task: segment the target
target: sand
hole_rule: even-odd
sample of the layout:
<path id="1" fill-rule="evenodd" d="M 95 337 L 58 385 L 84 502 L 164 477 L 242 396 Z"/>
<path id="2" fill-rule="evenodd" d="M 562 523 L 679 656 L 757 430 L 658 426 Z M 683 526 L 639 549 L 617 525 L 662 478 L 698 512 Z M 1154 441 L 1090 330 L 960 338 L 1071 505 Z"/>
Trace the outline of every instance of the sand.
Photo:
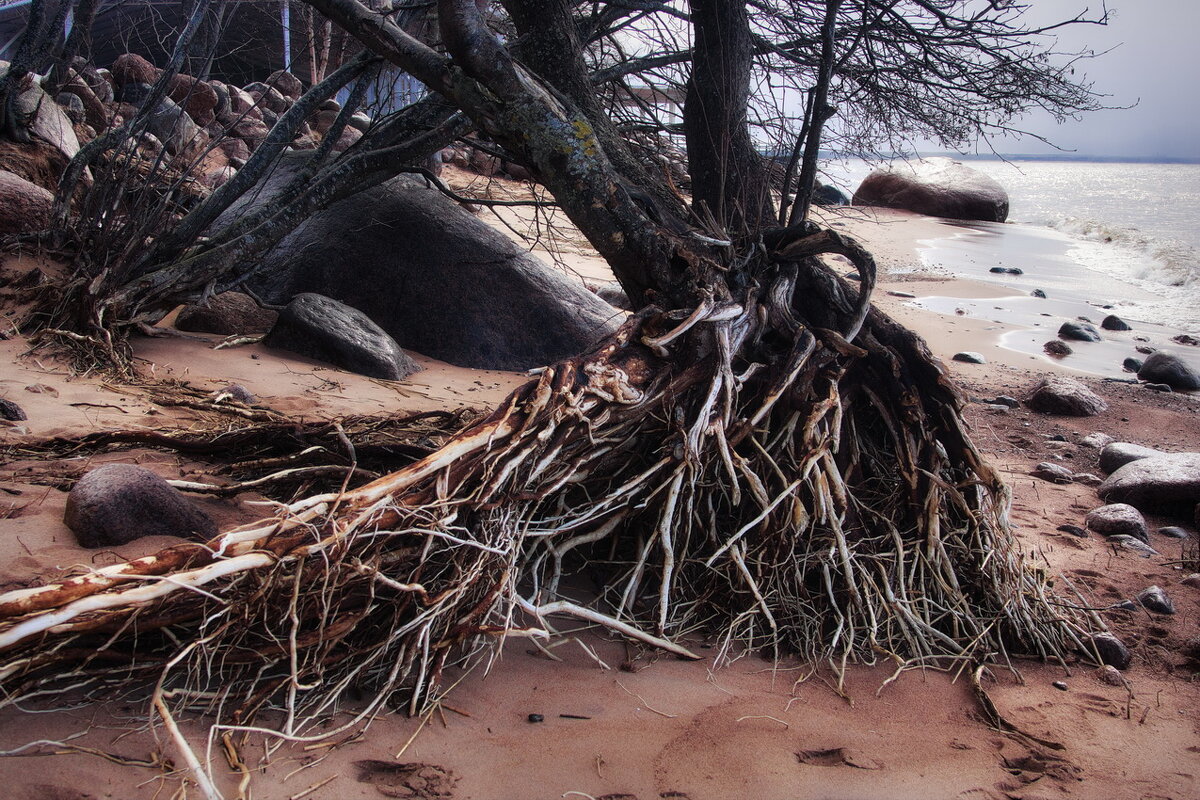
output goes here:
<path id="1" fill-rule="evenodd" d="M 1181 656 L 1184 641 L 1200 633 L 1200 590 L 1180 584 L 1181 543 L 1151 534 L 1161 556 L 1148 559 L 1055 529 L 1100 504 L 1090 486 L 1050 484 L 1028 476 L 1038 461 L 1061 461 L 1077 472 L 1098 471 L 1095 452 L 1075 443 L 1092 430 L 1162 449 L 1200 451 L 1200 399 L 1102 381 L 1088 370 L 1005 346 L 1022 322 L 1002 311 L 1016 292 L 993 283 L 950 278 L 923 270 L 918 247 L 953 232 L 939 221 L 889 212 L 833 221 L 866 241 L 885 269 L 877 304 L 921 333 L 971 397 L 1019 396 L 1045 373 L 1065 370 L 1081 376 L 1111 404 L 1102 416 L 1079 420 L 970 404 L 965 412 L 981 448 L 1004 472 L 1014 493 L 1013 521 L 1033 563 L 1068 579 L 1098 607 L 1125 599 L 1153 583 L 1170 591 L 1179 613 L 1106 612 L 1105 619 L 1132 647 L 1136 659 L 1122 687 L 1103 684 L 1091 668 L 1022 662 L 994 673 L 985 685 L 1006 717 L 1031 734 L 1063 745 L 1057 750 L 990 729 L 966 681 L 952 671 L 929 669 L 894 675 L 892 665 L 850 667 L 841 687 L 828 666 L 770 661 L 755 653 L 718 665 L 719 641 L 694 641 L 704 661 L 682 662 L 567 624 L 547 654 L 523 640 L 512 640 L 492 662 L 462 677 L 442 712 L 423 720 L 385 713 L 364 734 L 317 747 L 289 743 L 265 756 L 259 736 L 248 740 L 241 753 L 252 769 L 253 798 L 445 797 L 502 800 L 509 798 L 814 798 L 1192 798 L 1200 785 L 1200 701 L 1195 664 Z M 370 380 L 256 345 L 213 350 L 220 337 L 169 335 L 138 340 L 139 385 L 118 385 L 97 376 L 81 377 L 27 350 L 19 335 L 0 342 L 0 395 L 22 404 L 31 419 L 0 428 L 0 444 L 10 448 L 51 437 L 115 429 L 174 430 L 241 419 L 205 405 L 172 405 L 181 385 L 202 401 L 232 381 L 257 395 L 256 412 L 303 420 L 495 405 L 525 375 L 465 370 L 416 356 L 425 369 L 401 384 Z M 161 758 L 180 760 L 136 697 L 96 703 L 78 699 L 46 714 L 0 709 L 0 750 L 50 740 L 0 762 L 0 797 L 28 799 L 200 797 L 183 772 L 161 767 Z M 96 457 L 12 458 L 0 470 L 0 589 L 55 577 L 75 565 L 101 565 L 156 550 L 170 539 L 142 540 L 112 551 L 83 551 L 61 522 L 67 479 L 103 461 L 136 461 L 169 478 L 212 479 L 212 465 L 174 453 L 137 447 Z M 205 758 L 226 797 L 237 797 L 238 778 L 216 748 L 206 752 L 206 719 L 184 719 L 183 732 Z M 560 237 L 556 257 L 564 268 L 592 282 L 605 279 L 605 267 L 576 235 Z M 261 517 L 260 497 L 247 493 L 232 498 L 198 500 L 225 526 Z M 934 314 L 930 304 L 888 292 L 998 305 L 995 321 L 973 313 Z M 397 764 L 422 764 L 423 795 L 404 788 L 414 782 Z M 961 349 L 985 354 L 985 366 L 949 361 Z M 160 765 L 116 763 L 104 754 Z M 1180 521 L 1151 517 L 1152 527 Z"/>

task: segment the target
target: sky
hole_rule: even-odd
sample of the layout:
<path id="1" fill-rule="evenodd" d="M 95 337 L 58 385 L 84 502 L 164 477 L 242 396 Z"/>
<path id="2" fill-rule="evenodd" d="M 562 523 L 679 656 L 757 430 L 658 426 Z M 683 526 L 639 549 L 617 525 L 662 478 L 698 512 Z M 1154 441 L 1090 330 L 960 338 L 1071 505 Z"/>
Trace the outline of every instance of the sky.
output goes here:
<path id="1" fill-rule="evenodd" d="M 1047 137 L 1061 148 L 1080 155 L 1200 159 L 1200 48 L 1197 44 L 1197 33 L 1200 29 L 1200 3 L 1195 0 L 1107 0 L 1112 19 L 1107 27 L 1085 26 L 1061 31 L 1058 50 L 1112 51 L 1084 63 L 1083 70 L 1099 92 L 1109 95 L 1104 104 L 1121 107 L 1136 104 L 1133 108 L 1093 112 L 1059 126 L 1046 114 L 1030 115 L 1019 126 Z M 1100 9 L 1101 0 L 1031 0 L 1030 21 L 1069 17 L 1082 8 Z M 1055 150 L 1029 137 L 1021 140 L 1003 139 L 992 144 L 1001 153 L 1051 153 Z"/>

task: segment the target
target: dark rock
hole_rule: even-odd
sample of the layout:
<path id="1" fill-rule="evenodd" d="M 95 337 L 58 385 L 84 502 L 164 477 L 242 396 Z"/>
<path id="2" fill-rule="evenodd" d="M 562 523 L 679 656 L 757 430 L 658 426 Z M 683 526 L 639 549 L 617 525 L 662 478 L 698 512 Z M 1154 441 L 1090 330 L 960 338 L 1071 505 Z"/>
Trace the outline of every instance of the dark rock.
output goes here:
<path id="1" fill-rule="evenodd" d="M 399 381 L 422 369 L 396 343 L 394 339 L 361 311 L 331 298 L 316 293 L 300 293 L 282 310 L 275 325 L 264 340 L 265 345 L 286 350 L 335 365 L 350 371 L 370 377 Z"/>
<path id="2" fill-rule="evenodd" d="M 1123 320 L 1115 315 L 1108 315 L 1102 320 L 1101 325 L 1103 329 L 1115 331 L 1127 331 L 1133 329 Z"/>
<path id="3" fill-rule="evenodd" d="M 1174 390 L 1169 385 L 1158 383 L 1147 383 L 1142 386 L 1147 389 L 1164 393 L 1170 393 Z"/>
<path id="4" fill-rule="evenodd" d="M 966 363 L 979 364 L 987 364 L 986 359 L 982 354 L 970 351 L 964 351 L 954 354 L 952 357 L 953 360 Z"/>
<path id="5" fill-rule="evenodd" d="M 1004 222 L 1009 212 L 1009 198 L 1003 187 L 985 174 L 947 158 L 932 158 L 910 163 L 899 162 L 873 172 L 863 181 L 853 196 L 853 204 L 899 208 L 923 214 L 948 218 Z"/>
<path id="6" fill-rule="evenodd" d="M 1136 552 L 1144 558 L 1148 558 L 1154 555 L 1159 555 L 1158 551 L 1146 543 L 1133 536 L 1125 535 L 1116 535 L 1107 537 L 1107 543 L 1122 547 Z"/>
<path id="7" fill-rule="evenodd" d="M 120 545 L 146 536 L 163 535 L 206 540 L 218 533 L 216 523 L 179 492 L 150 470 L 132 464 L 109 464 L 91 470 L 80 479 L 68 495 L 64 520 L 82 546 L 91 548 Z"/>
<path id="8" fill-rule="evenodd" d="M 223 82 L 212 80 L 208 82 L 214 93 L 217 99 L 217 103 L 213 110 L 216 117 L 220 117 L 230 114 L 232 110 L 230 92 L 228 88 Z"/>
<path id="9" fill-rule="evenodd" d="M 86 110 L 82 99 L 76 94 L 64 92 L 60 92 L 55 98 L 56 103 L 62 108 L 72 122 L 78 124 L 86 121 Z"/>
<path id="10" fill-rule="evenodd" d="M 263 108 L 278 114 L 284 113 L 290 105 L 290 101 L 277 89 L 262 82 L 255 82 L 244 86 L 245 91 Z"/>
<path id="11" fill-rule="evenodd" d="M 1051 482 L 1064 484 L 1072 482 L 1073 473 L 1060 465 L 1049 462 L 1043 462 L 1036 465 L 1031 474 L 1035 477 Z"/>
<path id="12" fill-rule="evenodd" d="M 912 293 L 904 291 L 892 290 L 888 290 L 887 293 L 890 296 L 907 299 L 915 299 L 916 295 Z"/>
<path id="13" fill-rule="evenodd" d="M 231 383 L 214 393 L 213 401 L 217 403 L 228 401 L 233 401 L 247 406 L 252 405 L 258 400 L 245 386 L 235 383 Z"/>
<path id="14" fill-rule="evenodd" d="M 1123 369 L 1128 372 L 1136 373 L 1143 367 L 1143 361 L 1132 357 L 1128 357 L 1123 360 Z"/>
<path id="15" fill-rule="evenodd" d="M 1047 437 L 1047 441 L 1064 443 L 1069 442 L 1067 438 L 1064 434 L 1060 433 L 1056 433 Z"/>
<path id="16" fill-rule="evenodd" d="M 1087 528 L 1104 536 L 1132 536 L 1144 542 L 1148 542 L 1148 529 L 1144 518 L 1138 510 L 1130 505 L 1122 503 L 1114 503 L 1092 510 L 1086 515 L 1085 522 Z"/>
<path id="17" fill-rule="evenodd" d="M 1171 341 L 1181 344 L 1192 346 L 1200 346 L 1200 338 L 1198 338 L 1189 334 L 1180 334 L 1171 338 Z"/>
<path id="18" fill-rule="evenodd" d="M 1049 355 L 1057 357 L 1064 357 L 1073 353 L 1072 348 L 1065 343 L 1057 339 L 1046 342 L 1042 347 Z"/>
<path id="19" fill-rule="evenodd" d="M 1136 351 L 1144 355 L 1150 355 L 1154 354 L 1157 350 L 1153 347 L 1141 345 L 1134 347 Z"/>
<path id="20" fill-rule="evenodd" d="M 1119 638 L 1110 633 L 1105 632 L 1091 635 L 1091 643 L 1100 659 L 1102 664 L 1108 665 L 1120 670 L 1126 670 L 1132 662 L 1132 656 L 1129 650 Z"/>
<path id="21" fill-rule="evenodd" d="M 272 73 L 268 78 L 266 83 L 274 87 L 285 97 L 294 101 L 299 99 L 304 91 L 303 83 L 295 76 L 291 73 L 285 70 L 279 70 Z"/>
<path id="22" fill-rule="evenodd" d="M 1157 533 L 1166 537 L 1169 538 L 1184 540 L 1190 538 L 1188 532 L 1177 526 L 1167 526 L 1158 528 Z"/>
<path id="23" fill-rule="evenodd" d="M 1062 338 L 1068 340 L 1092 342 L 1098 342 L 1103 340 L 1101 335 L 1094 326 L 1088 323 L 1075 321 L 1069 321 L 1062 324 L 1058 331 L 1058 336 Z"/>
<path id="24" fill-rule="evenodd" d="M 594 288 L 595 294 L 606 302 L 615 307 L 625 310 L 632 311 L 632 304 L 624 290 L 619 283 L 614 281 L 597 284 Z"/>
<path id="25" fill-rule="evenodd" d="M 1113 611 L 1137 611 L 1139 608 L 1138 604 L 1130 600 L 1123 600 L 1109 606 L 1104 610 Z"/>
<path id="26" fill-rule="evenodd" d="M 132 53 L 126 53 L 117 57 L 109 68 L 115 83 L 119 88 L 131 83 L 146 84 L 153 84 L 161 74 L 161 70 L 139 55 Z"/>
<path id="27" fill-rule="evenodd" d="M 1192 573 L 1181 580 L 1180 583 L 1191 588 L 1200 589 L 1200 573 Z"/>
<path id="28" fill-rule="evenodd" d="M 1068 524 L 1058 525 L 1056 529 L 1081 538 L 1088 538 L 1089 535 L 1086 529 L 1076 525 Z"/>
<path id="29" fill-rule="evenodd" d="M 0 397 L 0 418 L 9 421 L 26 421 L 28 417 L 20 406 L 14 402 Z"/>
<path id="30" fill-rule="evenodd" d="M 54 196 L 50 191 L 6 170 L 0 170 L 0 236 L 12 234 L 30 233 L 46 229 L 49 225 Z"/>
<path id="31" fill-rule="evenodd" d="M 1020 408 L 1020 401 L 1010 396 L 1000 395 L 986 402 L 995 405 L 1000 405 L 1012 408 Z"/>
<path id="32" fill-rule="evenodd" d="M 228 291 L 211 297 L 205 305 L 186 305 L 177 316 L 175 327 L 180 330 L 225 335 L 263 333 L 271 330 L 278 317 L 278 312 L 260 307 L 250 296 L 240 292 Z"/>
<path id="33" fill-rule="evenodd" d="M 1122 442 L 1113 442 L 1104 446 L 1099 457 L 1099 465 L 1102 471 L 1111 473 L 1129 463 L 1140 459 L 1158 456 L 1167 455 L 1165 452 L 1135 444 Z"/>
<path id="34" fill-rule="evenodd" d="M 852 201 L 851 197 L 839 188 L 829 184 L 817 183 L 813 190 L 812 201 L 815 205 L 828 207 L 845 206 L 850 205 Z"/>
<path id="35" fill-rule="evenodd" d="M 1081 438 L 1079 441 L 1080 446 L 1101 451 L 1105 447 L 1114 442 L 1114 439 L 1110 436 L 1101 432 L 1094 432 Z"/>
<path id="36" fill-rule="evenodd" d="M 1044 290 L 1040 289 L 1036 289 L 1031 292 L 1031 296 L 1038 298 L 1046 299 L 1047 296 Z"/>
<path id="37" fill-rule="evenodd" d="M 861 275 L 857 272 L 851 272 L 845 275 L 846 280 L 857 281 L 861 281 Z"/>
<path id="38" fill-rule="evenodd" d="M 1025 405 L 1038 412 L 1074 416 L 1091 416 L 1107 410 L 1107 404 L 1087 387 L 1078 381 L 1060 376 L 1049 376 L 1044 378 L 1025 400 Z"/>
<path id="39" fill-rule="evenodd" d="M 303 291 L 324 294 L 363 311 L 403 347 L 456 365 L 488 369 L 530 369 L 581 353 L 617 327 L 623 317 L 578 281 L 568 278 L 419 180 L 403 177 L 361 192 L 309 217 L 264 258 L 248 287 L 269 303 L 282 304 Z M 263 191 L 250 191 L 226 213 L 228 220 L 245 213 L 250 203 L 271 203 L 273 191 L 287 182 L 303 158 L 284 155 Z"/>
<path id="40" fill-rule="evenodd" d="M 1054 681 L 1051 685 L 1055 688 L 1061 691 L 1068 691 L 1069 687 L 1065 682 L 1059 681 Z"/>
<path id="41" fill-rule="evenodd" d="M 1165 384 L 1177 391 L 1193 391 L 1200 390 L 1200 373 L 1193 369 L 1181 359 L 1176 356 L 1167 353 L 1155 352 L 1148 357 L 1137 374 L 1139 379 L 1150 382 Z"/>
<path id="42" fill-rule="evenodd" d="M 503 161 L 501 165 L 501 171 L 509 177 L 515 180 L 522 181 L 529 181 L 533 180 L 533 173 L 526 167 L 520 164 L 508 161 Z"/>
<path id="43" fill-rule="evenodd" d="M 1019 268 L 1007 267 L 993 267 L 989 269 L 989 273 L 1001 274 L 1020 275 L 1024 274 L 1023 270 Z"/>
<path id="44" fill-rule="evenodd" d="M 1143 607 L 1152 612 L 1166 615 L 1175 614 L 1175 606 L 1165 591 L 1157 585 L 1153 585 L 1139 592 L 1136 599 Z"/>
<path id="45" fill-rule="evenodd" d="M 50 145 L 69 161 L 81 149 L 75 130 L 75 124 L 60 105 L 37 84 L 33 83 L 10 98 L 12 112 L 25 121 L 28 131 L 34 139 Z M 9 64 L 0 60 L 0 77 L 7 75 Z M 5 169 L 14 170 L 6 165 Z"/>
<path id="46" fill-rule="evenodd" d="M 1191 508 L 1200 501 L 1200 453 L 1181 453 L 1143 458 L 1124 465 L 1111 474 L 1098 489 L 1099 496 L 1108 502 L 1127 503 L 1135 506 L 1160 510 L 1163 506 Z"/>

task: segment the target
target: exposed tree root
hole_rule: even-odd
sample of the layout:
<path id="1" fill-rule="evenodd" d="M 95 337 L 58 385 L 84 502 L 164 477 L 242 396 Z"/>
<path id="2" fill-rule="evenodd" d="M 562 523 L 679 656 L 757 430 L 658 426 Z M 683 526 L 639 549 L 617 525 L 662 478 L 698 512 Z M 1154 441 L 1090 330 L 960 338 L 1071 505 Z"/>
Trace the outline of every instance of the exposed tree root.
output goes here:
<path id="1" fill-rule="evenodd" d="M 584 617 L 634 639 L 687 656 L 678 639 L 699 625 L 726 631 L 725 639 L 842 666 L 849 660 L 983 659 L 1010 654 L 1062 657 L 1083 646 L 1086 621 L 1048 603 L 1045 575 L 1025 564 L 1008 528 L 1008 492 L 971 443 L 960 418 L 960 397 L 919 339 L 867 307 L 873 272 L 853 244 L 824 233 L 786 251 L 790 259 L 825 251 L 847 253 L 867 271 L 860 297 L 816 262 L 764 265 L 742 303 L 708 301 L 687 312 L 642 312 L 593 353 L 546 368 L 489 416 L 416 463 L 352 491 L 329 493 L 289 504 L 276 518 L 229 531 L 205 545 L 185 545 L 53 585 L 0 596 L 0 680 L 10 701 L 63 687 L 125 680 L 131 672 L 153 674 L 174 706 L 215 710 L 225 731 L 266 708 L 278 709 L 284 738 L 328 737 L 401 700 L 415 711 L 436 692 L 447 663 L 484 656 L 493 637 L 549 634 L 552 613 Z M 348 690 L 368 689 L 371 701 L 341 726 L 316 729 Z M 594 580 L 594 596 L 581 597 L 581 579 Z"/>

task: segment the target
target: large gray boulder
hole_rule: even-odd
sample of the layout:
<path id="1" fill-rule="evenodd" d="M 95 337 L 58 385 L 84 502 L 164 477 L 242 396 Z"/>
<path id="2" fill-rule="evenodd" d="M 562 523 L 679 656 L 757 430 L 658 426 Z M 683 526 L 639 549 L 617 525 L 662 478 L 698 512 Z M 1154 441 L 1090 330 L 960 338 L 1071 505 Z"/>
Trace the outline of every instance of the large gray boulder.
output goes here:
<path id="1" fill-rule="evenodd" d="M 1060 376 L 1047 376 L 1037 385 L 1025 399 L 1025 403 L 1030 409 L 1046 413 L 1073 416 L 1092 416 L 1107 410 L 1107 403 L 1086 386 L 1078 381 Z"/>
<path id="2" fill-rule="evenodd" d="M 1003 187 L 987 175 L 948 158 L 930 158 L 912 162 L 898 162 L 872 172 L 853 194 L 854 205 L 868 205 L 903 209 L 927 215 L 966 220 L 1005 221 L 1009 210 L 1009 198 Z"/>
<path id="3" fill-rule="evenodd" d="M 6 170 L 0 170 L 0 235 L 30 233 L 45 229 L 49 224 L 54 197 L 50 191 Z"/>
<path id="4" fill-rule="evenodd" d="M 1191 509 L 1200 502 L 1200 453 L 1178 453 L 1144 458 L 1133 461 L 1113 472 L 1097 490 L 1101 498 L 1108 502 L 1126 503 L 1141 508 L 1161 509 L 1165 507 Z"/>
<path id="5" fill-rule="evenodd" d="M 399 381 L 422 369 L 397 344 L 391 337 L 359 310 L 319 294 L 303 293 L 296 296 L 279 314 L 279 318 L 263 342 L 267 346 L 283 349 L 339 366 L 349 371 L 375 378 Z"/>
<path id="6" fill-rule="evenodd" d="M 1099 464 L 1103 472 L 1112 473 L 1129 463 L 1140 459 L 1168 454 L 1161 451 L 1140 445 L 1122 442 L 1113 442 L 1106 445 L 1101 451 L 1099 458 Z"/>
<path id="7" fill-rule="evenodd" d="M 1200 391 L 1200 373 L 1193 369 L 1179 357 L 1159 351 L 1152 354 L 1145 360 L 1136 375 L 1139 379 L 1153 383 L 1166 384 L 1176 391 Z"/>
<path id="8" fill-rule="evenodd" d="M 205 540 L 215 535 L 218 529 L 215 522 L 163 479 L 146 468 L 130 464 L 108 464 L 89 471 L 76 484 L 68 495 L 64 520 L 84 547 L 100 547 L 120 545 L 148 536 L 163 535 Z"/>
<path id="9" fill-rule="evenodd" d="M 1124 535 L 1131 536 L 1148 543 L 1148 531 L 1146 522 L 1141 512 L 1131 505 L 1123 503 L 1114 503 L 1094 509 L 1086 515 L 1085 522 L 1088 529 L 1107 537 Z"/>
<path id="10" fill-rule="evenodd" d="M 42 89 L 36 82 L 14 98 L 14 110 L 21 119 L 29 120 L 29 132 L 35 137 L 55 147 L 68 160 L 74 156 L 81 147 L 74 130 L 74 126 L 64 109 L 47 94 Z M 0 61 L 0 77 L 6 75 L 10 66 L 8 61 Z"/>
<path id="11" fill-rule="evenodd" d="M 615 328 L 624 316 L 577 281 L 550 267 L 422 181 L 403 176 L 339 202 L 310 218 L 265 256 L 249 287 L 270 303 L 285 305 L 296 293 L 313 292 L 332 297 L 364 312 L 403 347 L 457 365 L 479 368 L 519 370 L 548 364 L 587 350 Z M 248 204 L 274 203 L 272 194 L 307 156 L 299 152 L 284 157 L 261 193 L 252 191 L 223 218 L 244 212 Z"/>

